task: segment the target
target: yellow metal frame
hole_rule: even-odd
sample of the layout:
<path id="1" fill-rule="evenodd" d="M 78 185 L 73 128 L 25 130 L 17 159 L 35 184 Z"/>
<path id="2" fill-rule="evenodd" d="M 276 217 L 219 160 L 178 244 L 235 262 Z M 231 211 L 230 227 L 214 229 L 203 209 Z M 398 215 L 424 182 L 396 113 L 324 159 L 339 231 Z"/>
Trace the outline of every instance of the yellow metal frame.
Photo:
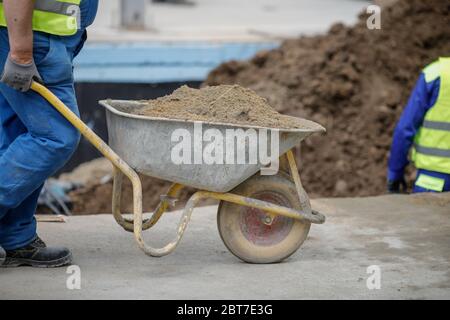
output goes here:
<path id="1" fill-rule="evenodd" d="M 302 186 L 294 156 L 291 150 L 286 153 L 286 157 L 291 177 L 293 178 L 301 204 L 301 211 L 277 205 L 267 202 L 230 193 L 221 193 L 206 191 L 198 191 L 192 195 L 186 204 L 178 226 L 176 237 L 168 244 L 162 248 L 154 248 L 146 244 L 142 236 L 143 231 L 153 227 L 170 206 L 172 199 L 176 199 L 184 186 L 176 183 L 172 185 L 157 207 L 155 211 L 149 219 L 143 220 L 142 197 L 142 185 L 138 174 L 126 163 L 96 134 L 74 113 L 58 98 L 44 86 L 34 81 L 31 88 L 45 99 L 56 109 L 106 158 L 114 165 L 114 181 L 112 203 L 113 215 L 118 224 L 128 231 L 133 232 L 139 246 L 148 256 L 159 257 L 164 256 L 174 251 L 182 237 L 190 220 L 193 210 L 200 200 L 210 198 L 259 209 L 266 211 L 270 215 L 280 215 L 294 219 L 305 220 L 319 224 L 324 222 L 325 218 L 322 214 L 312 211 L 308 197 Z M 123 177 L 124 175 L 131 181 L 133 193 L 133 219 L 125 219 L 120 210 Z"/>

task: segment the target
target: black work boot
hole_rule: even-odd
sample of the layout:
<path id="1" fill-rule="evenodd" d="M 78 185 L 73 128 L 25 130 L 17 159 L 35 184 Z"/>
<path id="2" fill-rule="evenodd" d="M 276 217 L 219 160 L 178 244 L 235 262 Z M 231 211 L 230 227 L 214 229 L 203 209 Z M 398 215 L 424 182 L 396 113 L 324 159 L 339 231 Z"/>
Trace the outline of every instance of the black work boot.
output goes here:
<path id="1" fill-rule="evenodd" d="M 6 253 L 2 247 L 0 245 L 0 266 L 2 265 L 6 257 Z"/>
<path id="2" fill-rule="evenodd" d="M 62 247 L 47 247 L 45 243 L 37 236 L 36 239 L 31 243 L 21 248 L 13 250 L 6 250 L 6 258 L 1 267 L 13 267 L 26 266 L 47 268 L 60 267 L 70 264 L 72 260 L 71 252 L 67 249 Z"/>

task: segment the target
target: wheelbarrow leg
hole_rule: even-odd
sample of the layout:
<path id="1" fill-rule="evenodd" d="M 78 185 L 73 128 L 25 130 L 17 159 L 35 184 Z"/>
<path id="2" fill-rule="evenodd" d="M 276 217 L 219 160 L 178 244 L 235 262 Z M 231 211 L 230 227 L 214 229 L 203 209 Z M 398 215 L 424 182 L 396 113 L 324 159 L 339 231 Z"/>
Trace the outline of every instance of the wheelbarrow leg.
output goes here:
<path id="1" fill-rule="evenodd" d="M 127 231 L 134 232 L 134 219 L 129 219 L 123 218 L 121 211 L 121 200 L 123 180 L 123 173 L 118 169 L 114 167 L 114 181 L 113 185 L 112 206 L 113 215 L 117 223 L 121 226 Z M 171 185 L 164 199 L 160 201 L 156 209 L 150 218 L 143 220 L 143 230 L 146 230 L 154 226 L 159 220 L 169 207 L 170 203 L 169 199 L 173 198 L 177 198 L 180 192 L 185 186 L 176 183 Z"/>
<path id="2" fill-rule="evenodd" d="M 150 219 L 144 221 L 142 209 L 142 197 L 138 207 L 136 206 L 138 199 L 134 198 L 134 204 L 135 206 L 132 220 L 124 219 L 121 213 L 120 208 L 121 196 L 123 180 L 123 173 L 115 167 L 114 169 L 113 204 L 113 215 L 116 220 L 125 230 L 133 232 L 136 240 L 140 248 L 148 255 L 155 257 L 160 257 L 171 253 L 178 245 L 185 231 L 193 210 L 195 206 L 200 199 L 200 194 L 194 194 L 186 204 L 184 211 L 177 230 L 177 234 L 174 240 L 163 248 L 153 248 L 147 245 L 143 237 L 143 231 L 152 227 L 160 218 L 169 206 L 169 201 L 166 199 L 161 200 L 157 208 Z M 170 188 L 167 194 L 170 197 L 176 197 L 184 186 L 179 184 L 173 184 Z"/>
<path id="3" fill-rule="evenodd" d="M 306 192 L 303 187 L 298 170 L 293 152 L 290 150 L 286 153 L 286 157 L 288 161 L 290 173 L 294 181 L 300 202 L 301 207 L 302 211 L 308 215 L 323 216 L 323 215 L 317 212 L 312 210 L 310 200 Z"/>
<path id="4" fill-rule="evenodd" d="M 123 227 L 126 231 L 133 232 L 134 230 L 134 225 L 133 220 L 123 218 L 120 210 L 121 204 L 121 200 L 123 180 L 123 173 L 116 167 L 114 167 L 113 193 L 112 196 L 112 208 L 113 216 L 118 224 Z"/>
<path id="5" fill-rule="evenodd" d="M 156 249 L 147 246 L 142 236 L 142 214 L 135 214 L 134 223 L 134 232 L 136 240 L 143 251 L 148 255 L 155 257 L 161 257 L 169 254 L 174 251 L 180 242 L 190 220 L 193 210 L 197 204 L 201 199 L 206 198 L 204 191 L 199 191 L 194 193 L 187 202 L 184 209 L 177 228 L 177 233 L 175 238 L 168 244 L 162 248 Z"/>
<path id="6" fill-rule="evenodd" d="M 151 218 L 144 222 L 143 226 L 143 230 L 146 230 L 152 227 L 158 222 L 161 217 L 171 205 L 170 200 L 171 199 L 177 199 L 181 190 L 184 188 L 184 185 L 173 183 L 167 192 L 166 195 L 162 196 L 161 200 L 158 205 Z"/>

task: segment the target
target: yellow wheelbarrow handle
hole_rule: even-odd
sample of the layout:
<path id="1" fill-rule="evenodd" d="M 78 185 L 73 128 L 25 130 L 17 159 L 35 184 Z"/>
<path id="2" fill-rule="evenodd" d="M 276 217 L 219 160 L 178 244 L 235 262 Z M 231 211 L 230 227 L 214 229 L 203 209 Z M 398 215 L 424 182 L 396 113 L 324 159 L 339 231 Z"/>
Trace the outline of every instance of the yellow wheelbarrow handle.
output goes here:
<path id="1" fill-rule="evenodd" d="M 37 82 L 33 81 L 31 87 L 31 89 L 41 95 L 46 100 L 70 122 L 102 155 L 112 162 L 112 164 L 126 175 L 132 182 L 136 188 L 135 192 L 142 193 L 141 183 L 139 177 L 135 171 L 130 167 L 93 131 L 73 112 L 57 97 L 48 89 L 43 85 Z"/>
<path id="2" fill-rule="evenodd" d="M 114 216 L 118 223 L 124 227 L 133 228 L 139 245 L 148 254 L 157 256 L 160 254 L 159 249 L 155 249 L 146 247 L 142 238 L 142 185 L 138 174 L 125 162 L 93 131 L 73 112 L 57 97 L 48 89 L 43 85 L 37 82 L 32 81 L 31 89 L 42 96 L 46 100 L 70 122 L 98 151 L 114 165 L 115 177 L 120 172 L 129 178 L 132 184 L 133 190 L 133 206 L 134 220 L 126 220 L 119 214 L 115 214 Z"/>
<path id="3" fill-rule="evenodd" d="M 57 97 L 48 89 L 44 86 L 39 83 L 34 81 L 31 86 L 31 89 L 38 93 L 46 100 L 66 118 L 86 139 L 108 159 L 117 167 L 121 169 L 126 175 L 126 171 L 131 168 L 123 162 L 117 154 L 95 133 L 73 112 Z M 134 175 L 130 173 L 131 176 Z"/>

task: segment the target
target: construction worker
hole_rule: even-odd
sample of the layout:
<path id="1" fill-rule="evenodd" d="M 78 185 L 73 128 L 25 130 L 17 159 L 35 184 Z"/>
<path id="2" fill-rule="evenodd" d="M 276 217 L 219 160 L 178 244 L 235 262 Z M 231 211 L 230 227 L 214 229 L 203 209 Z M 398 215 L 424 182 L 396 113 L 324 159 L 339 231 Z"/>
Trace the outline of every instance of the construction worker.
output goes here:
<path id="1" fill-rule="evenodd" d="M 75 97 L 72 61 L 81 49 L 86 38 L 86 27 L 92 23 L 97 12 L 98 0 L 0 0 L 0 188 L 0 258 L 2 266 L 11 267 L 26 265 L 38 267 L 55 267 L 69 264 L 72 258 L 70 250 L 60 247 L 49 247 L 36 235 L 36 222 L 34 216 L 39 194 L 46 179 L 63 166 L 72 155 L 79 141 L 80 135 L 54 108 L 36 93 L 30 91 L 31 80 L 35 80 L 43 83 L 73 111 L 78 114 L 77 102 Z"/>
<path id="2" fill-rule="evenodd" d="M 417 169 L 417 177 L 414 185 L 413 192 L 441 192 L 450 191 L 450 58 L 440 58 L 423 70 L 414 90 L 394 132 L 389 162 L 388 177 L 388 191 L 392 193 L 405 192 L 406 188 L 404 173 L 405 168 L 408 164 L 408 153 L 412 146 L 412 159 Z"/>

